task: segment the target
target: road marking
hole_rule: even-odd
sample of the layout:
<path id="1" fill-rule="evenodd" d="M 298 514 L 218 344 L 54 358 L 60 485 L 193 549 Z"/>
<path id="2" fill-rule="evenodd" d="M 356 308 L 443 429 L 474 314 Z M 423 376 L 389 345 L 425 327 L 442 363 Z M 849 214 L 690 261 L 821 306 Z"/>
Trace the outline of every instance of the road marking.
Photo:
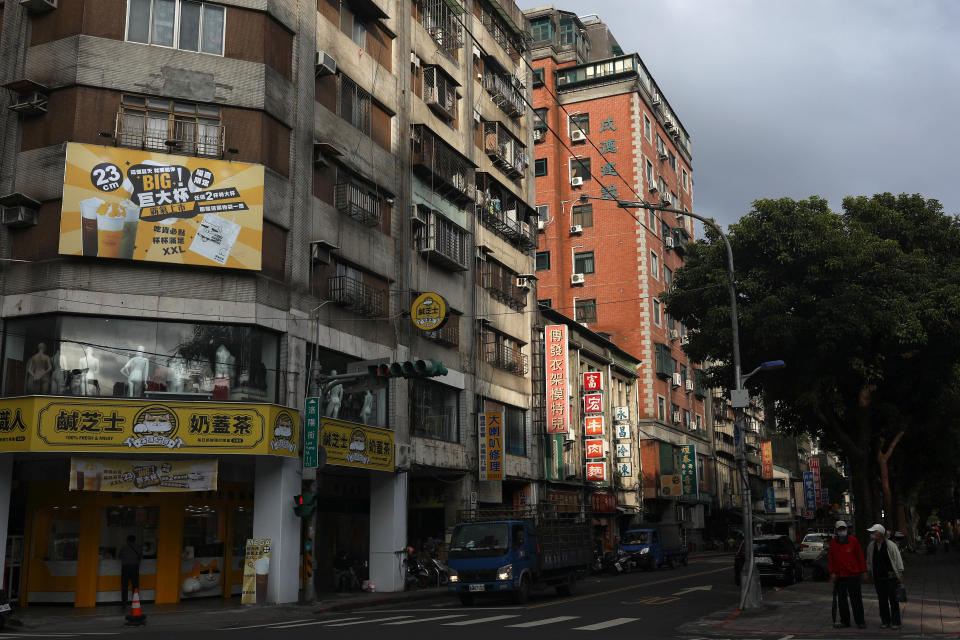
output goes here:
<path id="1" fill-rule="evenodd" d="M 581 627 L 574 628 L 574 630 L 595 631 L 625 624 L 638 620 L 640 618 L 616 618 L 607 621 Z"/>
<path id="2" fill-rule="evenodd" d="M 678 597 L 650 596 L 651 597 L 642 598 L 632 601 L 621 601 L 622 604 L 628 604 L 626 605 L 635 604 L 660 605 L 677 601 L 681 599 Z"/>
<path id="3" fill-rule="evenodd" d="M 444 626 L 463 626 L 495 621 L 519 617 L 519 615 L 501 615 L 499 616 L 495 616 L 477 619 L 462 621 L 448 623 L 444 623 Z"/>
<path id="4" fill-rule="evenodd" d="M 451 615 L 446 615 L 410 620 L 406 620 L 386 623 L 386 625 L 403 625 L 424 622 L 441 620 L 462 617 L 463 617 L 467 614 L 449 614 Z"/>
<path id="5" fill-rule="evenodd" d="M 521 623 L 506 626 L 516 628 L 527 628 L 551 624 L 561 622 L 578 618 L 580 616 L 558 616 L 556 617 Z"/>
<path id="6" fill-rule="evenodd" d="M 331 627 L 349 626 L 361 624 L 376 623 L 385 622 L 389 620 L 395 620 L 413 617 L 408 615 L 403 615 L 401 616 L 394 616 L 383 618 L 377 618 L 365 620 L 360 620 L 349 622 L 345 622 L 327 625 Z"/>
<path id="7" fill-rule="evenodd" d="M 289 624 L 299 622 L 304 622 L 313 619 L 301 619 L 297 620 L 292 620 L 276 622 L 264 623 L 253 625 L 244 626 L 236 627 L 231 627 L 221 628 L 217 630 L 237 630 L 255 628 L 269 627 L 274 625 L 283 624 Z"/>
<path id="8" fill-rule="evenodd" d="M 285 629 L 305 626 L 324 625 L 335 623 L 344 623 L 353 620 L 359 620 L 362 618 L 354 616 L 354 617 L 329 620 L 298 621 L 287 623 L 281 623 L 277 626 L 272 626 L 273 629 Z"/>
<path id="9" fill-rule="evenodd" d="M 698 591 L 708 591 L 712 590 L 713 585 L 705 585 L 701 586 L 683 589 L 673 594 L 675 596 L 679 596 Z"/>
<path id="10" fill-rule="evenodd" d="M 687 574 L 671 578 L 638 584 L 580 596 L 564 598 L 559 600 L 544 603 L 526 607 L 526 609 L 533 609 L 550 606 L 565 605 L 575 601 L 593 598 L 626 591 L 633 590 L 674 581 L 687 579 L 688 578 L 728 571 L 728 568 L 724 567 L 691 574 Z"/>

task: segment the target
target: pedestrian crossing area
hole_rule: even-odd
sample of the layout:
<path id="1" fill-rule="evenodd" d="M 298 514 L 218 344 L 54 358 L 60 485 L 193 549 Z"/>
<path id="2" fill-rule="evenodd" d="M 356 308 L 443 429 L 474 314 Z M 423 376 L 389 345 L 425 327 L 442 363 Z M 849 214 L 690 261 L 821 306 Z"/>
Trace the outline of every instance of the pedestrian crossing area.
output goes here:
<path id="1" fill-rule="evenodd" d="M 329 616 L 315 619 L 303 619 L 219 628 L 220 631 L 263 630 L 300 630 L 321 629 L 325 631 L 343 630 L 348 631 L 360 628 L 379 627 L 413 629 L 418 625 L 435 627 L 439 630 L 453 631 L 458 628 L 485 628 L 503 631 L 543 628 L 582 631 L 601 631 L 636 623 L 641 618 L 619 617 L 607 619 L 590 619 L 584 616 L 565 615 L 545 617 L 524 612 L 490 615 L 494 612 L 443 613 L 435 610 L 428 612 L 410 612 L 402 614 L 390 612 L 370 612 Z"/>

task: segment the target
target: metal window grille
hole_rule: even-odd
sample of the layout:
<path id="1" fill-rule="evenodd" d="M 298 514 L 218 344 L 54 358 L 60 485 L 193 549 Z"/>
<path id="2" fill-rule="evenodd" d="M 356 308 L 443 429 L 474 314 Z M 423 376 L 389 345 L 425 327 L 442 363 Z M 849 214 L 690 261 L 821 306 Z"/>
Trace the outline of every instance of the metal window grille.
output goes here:
<path id="1" fill-rule="evenodd" d="M 381 316 L 383 312 L 383 292 L 365 284 L 359 279 L 353 277 L 341 275 L 328 278 L 328 299 L 358 314 L 373 317 Z"/>
<path id="2" fill-rule="evenodd" d="M 224 145 L 224 128 L 216 119 L 184 116 L 160 111 L 136 110 L 124 105 L 117 115 L 115 129 L 115 139 L 119 146 L 167 152 L 176 154 L 209 157 L 222 157 Z"/>
<path id="3" fill-rule="evenodd" d="M 427 176 L 434 191 L 457 203 L 463 203 L 473 200 L 475 186 L 473 169 L 465 158 L 444 142 L 425 125 L 414 125 L 412 137 L 412 157 L 414 169 Z"/>
<path id="4" fill-rule="evenodd" d="M 519 347 L 513 346 L 504 342 L 495 336 L 485 344 L 485 355 L 487 363 L 495 367 L 509 372 L 519 376 L 526 375 L 529 371 L 528 356 L 522 352 Z"/>
<path id="5" fill-rule="evenodd" d="M 454 347 L 459 346 L 460 341 L 459 322 L 459 318 L 452 315 L 441 329 L 421 332 L 421 336 L 438 344 Z"/>
<path id="6" fill-rule="evenodd" d="M 346 182 L 335 185 L 335 206 L 339 211 L 368 226 L 378 226 L 382 222 L 380 200 L 375 194 L 370 193 L 366 187 L 355 182 Z"/>
<path id="7" fill-rule="evenodd" d="M 456 116 L 456 88 L 452 80 L 447 77 L 439 67 L 426 67 L 423 72 L 423 96 L 424 102 L 443 118 L 449 120 L 454 120 Z"/>
<path id="8" fill-rule="evenodd" d="M 446 217 L 434 211 L 429 211 L 425 219 L 425 224 L 420 223 L 415 231 L 416 248 L 422 253 L 429 254 L 430 258 L 438 261 L 445 266 L 458 271 L 464 271 L 468 269 L 467 232 Z"/>
<path id="9" fill-rule="evenodd" d="M 451 57 L 459 49 L 463 46 L 462 28 L 455 14 L 463 13 L 463 9 L 456 0 L 419 0 L 422 11 L 422 23 L 441 52 Z"/>
<path id="10" fill-rule="evenodd" d="M 504 113 L 513 118 L 521 117 L 525 113 L 527 105 L 516 83 L 508 77 L 494 73 L 486 73 L 483 82 L 484 89 L 488 92 L 494 102 Z"/>
<path id="11" fill-rule="evenodd" d="M 347 77 L 341 74 L 339 91 L 340 117 L 364 133 L 369 135 L 371 130 L 372 110 L 372 99 L 369 93 Z"/>

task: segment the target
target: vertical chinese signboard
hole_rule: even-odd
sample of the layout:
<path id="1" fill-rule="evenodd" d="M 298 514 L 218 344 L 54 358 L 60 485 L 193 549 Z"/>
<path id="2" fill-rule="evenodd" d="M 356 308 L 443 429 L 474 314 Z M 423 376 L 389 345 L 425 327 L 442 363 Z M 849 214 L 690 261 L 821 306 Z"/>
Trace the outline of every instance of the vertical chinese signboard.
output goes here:
<path id="1" fill-rule="evenodd" d="M 583 396 L 584 410 L 584 414 L 598 414 L 603 412 L 603 403 L 601 394 L 597 393 L 598 394 L 586 394 Z"/>
<path id="2" fill-rule="evenodd" d="M 583 388 L 585 392 L 597 392 L 602 391 L 602 372 L 586 372 L 582 374 L 583 380 Z"/>
<path id="3" fill-rule="evenodd" d="M 829 509 L 830 507 L 829 492 L 827 487 L 822 487 L 821 491 L 822 505 L 824 508 Z"/>
<path id="4" fill-rule="evenodd" d="M 479 429 L 479 481 L 498 481 L 503 479 L 503 447 L 502 412 L 488 412 L 480 414 Z"/>
<path id="5" fill-rule="evenodd" d="M 766 513 L 776 513 L 776 508 L 775 487 L 767 487 L 765 491 L 764 500 L 764 509 Z"/>
<path id="6" fill-rule="evenodd" d="M 567 434 L 569 429 L 568 392 L 568 329 L 566 325 L 549 325 L 545 327 L 546 391 L 547 422 L 546 427 L 548 434 Z"/>
<path id="7" fill-rule="evenodd" d="M 319 461 L 318 448 L 319 424 L 321 399 L 318 397 L 307 397 L 305 404 L 305 419 L 303 453 L 303 469 L 317 469 Z"/>
<path id="8" fill-rule="evenodd" d="M 586 459 L 591 460 L 603 459 L 605 456 L 605 444 L 603 439 L 587 439 L 584 443 Z"/>
<path id="9" fill-rule="evenodd" d="M 592 415 L 585 417 L 585 434 L 588 436 L 604 436 L 604 415 Z"/>
<path id="10" fill-rule="evenodd" d="M 815 486 L 814 475 L 813 471 L 805 471 L 803 474 L 804 500 L 804 507 L 805 511 L 812 512 L 816 510 L 817 506 Z"/>
<path id="11" fill-rule="evenodd" d="M 761 443 L 762 461 L 762 478 L 765 480 L 773 480 L 773 466 L 772 443 L 771 441 L 765 441 Z"/>
<path id="12" fill-rule="evenodd" d="M 682 493 L 684 499 L 696 499 L 698 495 L 697 468 L 696 457 L 696 446 L 693 444 L 680 445 L 680 464 Z"/>
<path id="13" fill-rule="evenodd" d="M 586 465 L 586 480 L 589 482 L 606 482 L 606 462 L 588 462 Z"/>
<path id="14" fill-rule="evenodd" d="M 815 494 L 815 501 L 817 508 L 822 504 L 820 466 L 820 459 L 815 457 L 811 457 L 808 462 L 810 472 L 813 473 Z"/>

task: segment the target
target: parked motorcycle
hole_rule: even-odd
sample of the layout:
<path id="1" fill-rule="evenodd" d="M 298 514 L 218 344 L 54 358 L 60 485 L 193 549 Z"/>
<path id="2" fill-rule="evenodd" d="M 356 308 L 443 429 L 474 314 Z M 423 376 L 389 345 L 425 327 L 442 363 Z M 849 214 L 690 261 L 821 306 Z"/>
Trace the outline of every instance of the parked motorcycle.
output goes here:
<path id="1" fill-rule="evenodd" d="M 9 624 L 21 624 L 16 620 L 11 620 L 12 612 L 11 606 L 9 602 L 9 599 L 5 590 L 0 589 L 0 632 Z"/>

